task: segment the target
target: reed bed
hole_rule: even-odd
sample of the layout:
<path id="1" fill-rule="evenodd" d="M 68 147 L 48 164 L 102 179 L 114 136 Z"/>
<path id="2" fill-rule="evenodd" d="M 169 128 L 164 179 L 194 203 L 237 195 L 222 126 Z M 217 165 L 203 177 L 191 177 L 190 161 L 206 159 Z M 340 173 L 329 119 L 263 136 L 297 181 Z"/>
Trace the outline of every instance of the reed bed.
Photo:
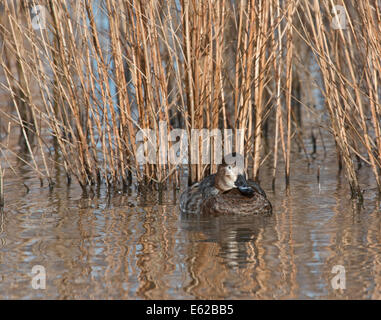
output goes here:
<path id="1" fill-rule="evenodd" d="M 251 178 L 258 179 L 260 167 L 266 162 L 272 163 L 274 187 L 279 165 L 284 166 L 286 185 L 290 185 L 293 147 L 297 142 L 310 161 L 304 135 L 311 129 L 301 123 L 301 113 L 326 114 L 330 119 L 323 125 L 316 121 L 316 128 L 329 131 L 335 139 L 339 168 L 344 168 L 353 196 L 362 196 L 358 175 L 358 162 L 369 166 L 381 192 L 381 152 L 379 88 L 381 45 L 380 27 L 381 7 L 378 1 L 340 2 L 310 0 L 204 1 L 187 0 L 173 1 L 120 0 L 78 1 L 8 1 L 0 6 L 0 64 L 1 90 L 8 96 L 8 103 L 0 106 L 1 118 L 0 129 L 9 125 L 19 127 L 21 148 L 12 149 L 0 139 L 0 148 L 15 154 L 31 167 L 39 178 L 53 186 L 53 167 L 58 164 L 64 168 L 69 184 L 74 177 L 83 188 L 104 183 L 109 187 L 127 185 L 133 181 L 178 184 L 183 169 L 187 169 L 190 183 L 216 171 L 219 155 L 208 150 L 222 148 L 226 154 L 234 150 L 245 154 L 245 165 Z M 311 83 L 302 82 L 307 76 L 313 79 L 324 100 L 324 109 L 318 112 L 311 103 L 302 98 L 311 93 Z M 195 140 L 201 142 L 194 148 L 188 148 L 184 158 L 174 163 L 176 145 L 194 145 Z M 194 129 L 206 129 L 214 137 L 193 136 Z M 318 70 L 313 72 L 307 65 L 316 65 Z M 176 138 L 173 129 L 183 129 Z M 220 141 L 215 128 L 223 133 Z M 43 12 L 45 19 L 36 20 Z M 233 137 L 232 141 L 228 140 L 229 131 Z"/>

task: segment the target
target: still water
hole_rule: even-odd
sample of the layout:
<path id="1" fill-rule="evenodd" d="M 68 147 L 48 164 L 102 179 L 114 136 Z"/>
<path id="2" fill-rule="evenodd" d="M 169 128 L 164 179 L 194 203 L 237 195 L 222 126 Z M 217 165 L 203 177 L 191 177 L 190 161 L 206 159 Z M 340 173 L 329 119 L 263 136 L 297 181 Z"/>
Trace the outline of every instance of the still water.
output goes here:
<path id="1" fill-rule="evenodd" d="M 360 170 L 365 200 L 363 206 L 350 199 L 346 179 L 338 172 L 334 157 L 328 157 L 323 161 L 314 161 L 309 167 L 303 159 L 295 159 L 290 192 L 286 192 L 283 179 L 280 174 L 274 191 L 271 190 L 271 169 L 264 166 L 261 170 L 261 184 L 275 208 L 271 217 L 218 217 L 180 216 L 178 207 L 179 189 L 162 192 L 140 192 L 134 185 L 125 192 L 108 193 L 103 188 L 84 197 L 80 188 L 74 184 L 68 188 L 62 174 L 57 170 L 55 187 L 51 190 L 46 186 L 41 187 L 34 174 L 21 165 L 18 179 L 9 175 L 6 180 L 6 206 L 0 218 L 0 298 L 5 299 L 349 299 L 381 299 L 381 229 L 380 200 L 366 168 Z M 46 271 L 46 289 L 33 289 L 31 270 L 34 265 L 42 265 Z M 333 289 L 331 282 L 335 275 L 331 270 L 336 264 L 345 267 L 345 289 Z M 316 180 L 317 167 L 320 166 L 320 183 Z M 29 187 L 29 193 L 22 183 Z"/>

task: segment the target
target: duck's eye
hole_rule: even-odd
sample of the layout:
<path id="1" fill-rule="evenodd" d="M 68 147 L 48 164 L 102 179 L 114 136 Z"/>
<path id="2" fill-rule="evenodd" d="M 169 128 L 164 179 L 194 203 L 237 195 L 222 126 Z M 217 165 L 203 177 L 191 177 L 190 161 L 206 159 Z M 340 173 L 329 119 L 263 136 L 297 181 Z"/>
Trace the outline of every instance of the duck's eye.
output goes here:
<path id="1" fill-rule="evenodd" d="M 231 164 L 230 166 L 229 164 L 228 169 L 231 170 L 232 168 Z"/>

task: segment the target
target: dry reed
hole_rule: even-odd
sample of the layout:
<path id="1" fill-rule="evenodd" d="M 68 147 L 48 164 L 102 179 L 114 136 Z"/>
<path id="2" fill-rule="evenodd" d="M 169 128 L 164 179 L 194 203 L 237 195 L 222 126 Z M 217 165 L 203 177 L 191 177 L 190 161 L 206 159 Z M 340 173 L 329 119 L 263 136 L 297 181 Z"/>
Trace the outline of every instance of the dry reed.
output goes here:
<path id="1" fill-rule="evenodd" d="M 303 66 L 312 56 L 320 69 L 313 77 L 320 79 L 326 112 L 330 120 L 327 127 L 335 139 L 339 161 L 343 166 L 354 196 L 362 196 L 354 158 L 370 166 L 377 184 L 381 192 L 380 160 L 381 150 L 379 89 L 381 45 L 379 20 L 381 11 L 378 1 L 364 1 L 355 6 L 350 1 L 340 4 L 345 9 L 346 29 L 332 29 L 334 3 L 330 1 L 289 0 L 205 1 L 186 0 L 161 2 L 155 1 L 102 0 L 96 1 L 38 1 L 46 10 L 46 29 L 34 28 L 36 21 L 30 10 L 38 4 L 34 1 L 5 1 L 1 7 L 0 30 L 0 44 L 1 88 L 7 92 L 13 110 L 0 107 L 1 117 L 19 126 L 22 146 L 28 162 L 41 180 L 53 185 L 52 165 L 58 163 L 64 167 L 69 183 L 73 175 L 85 190 L 90 185 L 106 183 L 109 187 L 128 184 L 133 180 L 163 183 L 170 180 L 178 184 L 181 165 L 168 162 L 168 156 L 177 140 L 167 138 L 171 130 L 177 128 L 185 129 L 189 146 L 192 141 L 192 129 L 233 129 L 234 136 L 232 149 L 245 152 L 245 164 L 250 176 L 257 180 L 260 167 L 266 161 L 272 161 L 274 186 L 279 162 L 283 158 L 286 186 L 290 183 L 294 136 L 308 157 L 302 134 L 304 130 L 298 122 L 297 98 L 301 80 L 305 72 Z M 188 149 L 188 159 L 198 157 L 198 164 L 189 163 L 189 181 L 193 182 L 216 170 L 214 153 L 210 155 L 211 165 L 201 162 L 209 147 L 219 147 L 215 137 L 206 144 L 200 143 L 196 150 Z M 140 151 L 156 160 L 140 164 L 138 157 Z M 272 150 L 265 152 L 265 139 L 272 139 Z M 141 129 L 152 129 L 153 135 L 141 136 Z M 245 134 L 240 137 L 235 129 L 245 129 Z M 60 155 L 53 159 L 52 148 Z"/>
<path id="2" fill-rule="evenodd" d="M 4 206 L 4 184 L 3 180 L 4 172 L 0 163 L 0 208 L 3 208 Z"/>

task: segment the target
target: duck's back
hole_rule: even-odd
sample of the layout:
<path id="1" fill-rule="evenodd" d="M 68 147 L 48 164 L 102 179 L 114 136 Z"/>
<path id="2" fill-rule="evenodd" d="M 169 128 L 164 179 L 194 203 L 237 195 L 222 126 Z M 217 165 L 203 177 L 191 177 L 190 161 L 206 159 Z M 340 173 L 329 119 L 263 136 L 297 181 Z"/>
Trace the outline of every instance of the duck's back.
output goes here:
<path id="1" fill-rule="evenodd" d="M 241 192 L 237 189 L 233 189 L 227 192 L 222 193 L 214 187 L 215 179 L 215 174 L 214 174 L 207 177 L 199 183 L 195 183 L 184 192 L 180 197 L 180 212 L 193 214 L 197 213 L 208 214 L 239 214 L 243 215 L 262 214 L 272 214 L 272 208 L 271 204 L 268 200 L 264 191 L 258 184 L 251 180 L 247 181 L 249 186 L 255 190 L 254 195 L 250 197 L 241 194 Z"/>
<path id="2" fill-rule="evenodd" d="M 207 199 L 217 194 L 218 190 L 214 186 L 215 178 L 215 174 L 212 174 L 201 181 L 190 186 L 186 191 L 181 194 L 180 199 L 180 210 L 185 213 L 200 213 L 202 203 Z"/>
<path id="3" fill-rule="evenodd" d="M 238 189 L 232 189 L 233 190 L 213 196 L 203 201 L 201 208 L 201 212 L 205 214 L 221 215 L 228 214 L 244 215 L 267 214 L 272 214 L 272 207 L 264 192 L 255 192 L 253 196 L 249 197 L 242 195 Z"/>

